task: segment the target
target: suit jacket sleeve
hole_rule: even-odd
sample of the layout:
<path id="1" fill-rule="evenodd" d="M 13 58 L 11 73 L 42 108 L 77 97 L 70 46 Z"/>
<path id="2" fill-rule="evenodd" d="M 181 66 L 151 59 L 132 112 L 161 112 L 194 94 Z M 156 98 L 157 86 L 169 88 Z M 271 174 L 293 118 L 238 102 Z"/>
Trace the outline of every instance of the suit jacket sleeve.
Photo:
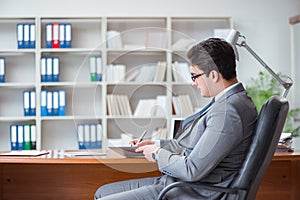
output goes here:
<path id="1" fill-rule="evenodd" d="M 243 133 L 243 126 L 239 114 L 233 109 L 227 109 L 225 110 L 211 112 L 199 120 L 198 126 L 194 128 L 196 132 L 193 142 L 190 149 L 192 149 L 189 154 L 183 155 L 184 149 L 177 143 L 173 141 L 168 147 L 160 150 L 157 158 L 160 171 L 173 177 L 186 181 L 199 181 L 206 177 L 225 157 L 229 155 L 233 148 L 234 148 L 241 142 Z"/>

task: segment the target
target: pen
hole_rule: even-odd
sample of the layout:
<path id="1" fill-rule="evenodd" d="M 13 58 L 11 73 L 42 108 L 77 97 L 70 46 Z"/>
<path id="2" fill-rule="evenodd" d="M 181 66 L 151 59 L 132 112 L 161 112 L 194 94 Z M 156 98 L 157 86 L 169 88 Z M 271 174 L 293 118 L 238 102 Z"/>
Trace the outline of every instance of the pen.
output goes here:
<path id="1" fill-rule="evenodd" d="M 145 130 L 141 135 L 138 140 L 136 144 L 140 143 L 143 139 L 147 132 L 147 130 Z"/>

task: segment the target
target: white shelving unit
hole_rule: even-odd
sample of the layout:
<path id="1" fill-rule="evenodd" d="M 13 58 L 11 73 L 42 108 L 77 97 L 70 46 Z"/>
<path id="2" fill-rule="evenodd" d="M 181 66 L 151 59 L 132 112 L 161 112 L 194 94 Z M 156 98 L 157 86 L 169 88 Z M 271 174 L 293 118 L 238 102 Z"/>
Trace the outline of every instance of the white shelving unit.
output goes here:
<path id="1" fill-rule="evenodd" d="M 144 129 L 148 129 L 150 133 L 156 129 L 164 127 L 170 130 L 172 117 L 185 117 L 172 114 L 172 95 L 189 94 L 194 108 L 202 107 L 208 100 L 203 99 L 195 89 L 189 83 L 179 83 L 174 81 L 171 64 L 176 61 L 181 62 L 187 62 L 186 55 L 187 48 L 173 49 L 173 44 L 181 39 L 199 41 L 213 36 L 214 29 L 225 28 L 233 28 L 231 17 L 1 17 L 0 22 L 0 57 L 6 57 L 6 83 L 0 83 L 0 150 L 10 150 L 10 132 L 9 128 L 11 124 L 36 124 L 37 130 L 37 149 L 78 149 L 76 127 L 78 123 L 101 123 L 103 130 L 103 144 L 104 148 L 108 139 L 120 138 L 122 133 L 131 133 L 137 137 Z M 126 75 L 146 64 L 154 64 L 160 61 L 165 61 L 167 65 L 165 77 L 162 82 L 145 81 L 139 82 L 126 82 L 122 81 L 115 83 L 108 82 L 104 74 L 102 82 L 90 82 L 89 61 L 89 56 L 98 56 L 102 57 L 103 75 L 107 69 L 107 65 L 126 64 Z M 165 113 L 164 117 L 148 116 L 114 116 L 108 115 L 106 97 L 111 94 L 124 94 L 128 96 L 133 113 L 140 99 L 154 99 L 159 95 L 166 95 L 168 103 L 165 108 Z M 41 90 L 66 90 L 66 116 L 41 117 L 40 106 L 40 96 Z M 59 49 L 46 48 L 46 23 L 72 23 L 72 48 L 65 48 Z M 16 28 L 17 23 L 36 23 L 36 49 L 17 49 Z M 60 82 L 41 82 L 40 71 L 40 59 L 45 56 L 56 56 L 60 58 Z M 23 112 L 23 90 L 36 90 L 36 116 L 24 117 Z M 106 38 L 109 31 L 117 31 L 121 34 L 122 48 L 108 48 Z"/>

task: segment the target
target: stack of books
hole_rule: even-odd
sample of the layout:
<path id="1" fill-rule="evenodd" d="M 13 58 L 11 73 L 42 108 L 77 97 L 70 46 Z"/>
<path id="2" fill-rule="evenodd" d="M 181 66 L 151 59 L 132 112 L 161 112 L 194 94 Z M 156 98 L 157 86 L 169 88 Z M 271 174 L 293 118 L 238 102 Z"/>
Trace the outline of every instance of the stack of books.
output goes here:
<path id="1" fill-rule="evenodd" d="M 187 83 L 191 84 L 192 83 L 190 70 L 189 68 L 189 64 L 185 62 L 177 62 L 177 61 L 172 64 L 173 77 L 175 82 L 183 83 Z"/>
<path id="2" fill-rule="evenodd" d="M 168 102 L 167 100 L 167 96 L 163 95 L 159 95 L 155 98 L 157 99 L 140 99 L 134 112 L 134 116 L 141 117 L 150 117 L 148 116 L 154 117 L 152 116 L 159 117 L 166 117 L 167 115 L 166 109 L 167 107 Z"/>
<path id="3" fill-rule="evenodd" d="M 107 106 L 108 114 L 111 115 L 128 115 L 128 116 L 132 115 L 132 112 L 128 97 L 127 95 L 117 94 L 111 94 L 107 95 Z"/>
<path id="4" fill-rule="evenodd" d="M 165 76 L 167 65 L 166 61 L 160 61 L 156 63 L 142 65 L 141 67 L 137 68 L 134 69 L 127 73 L 126 76 L 125 81 L 128 82 L 132 81 L 135 82 L 162 82 L 165 80 Z"/>
<path id="5" fill-rule="evenodd" d="M 175 115 L 182 116 L 186 116 L 192 114 L 194 111 L 192 103 L 189 95 L 185 94 L 180 94 L 182 95 L 173 96 L 172 99 L 173 110 Z"/>

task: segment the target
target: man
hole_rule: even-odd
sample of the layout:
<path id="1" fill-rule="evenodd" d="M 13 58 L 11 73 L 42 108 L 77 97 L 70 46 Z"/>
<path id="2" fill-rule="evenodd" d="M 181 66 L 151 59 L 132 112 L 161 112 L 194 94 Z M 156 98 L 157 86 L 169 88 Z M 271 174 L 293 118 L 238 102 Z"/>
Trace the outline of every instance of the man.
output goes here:
<path id="1" fill-rule="evenodd" d="M 236 68 L 235 55 L 232 46 L 221 39 L 211 38 L 200 43 L 191 48 L 188 53 L 188 57 L 191 63 L 190 71 L 192 76 L 193 84 L 199 91 L 203 97 L 213 97 L 213 104 L 209 107 L 190 117 L 185 120 L 181 129 L 181 133 L 177 139 L 167 140 L 160 140 L 158 144 L 156 142 L 147 140 L 137 143 L 137 139 L 131 142 L 139 147 L 136 151 L 142 151 L 148 160 L 157 162 L 159 169 L 163 174 L 161 177 L 155 177 L 131 180 L 108 184 L 103 186 L 98 189 L 95 195 L 95 199 L 107 199 L 111 200 L 122 199 L 156 199 L 159 193 L 164 187 L 173 182 L 180 180 L 194 182 L 203 182 L 221 186 L 228 186 L 233 180 L 241 166 L 251 141 L 257 119 L 257 113 L 256 108 L 251 99 L 248 97 L 242 84 L 238 82 L 236 75 Z M 167 193 L 167 199 L 182 199 L 186 200 L 193 199 L 224 199 L 226 195 L 211 191 L 189 188 L 176 188 Z"/>

